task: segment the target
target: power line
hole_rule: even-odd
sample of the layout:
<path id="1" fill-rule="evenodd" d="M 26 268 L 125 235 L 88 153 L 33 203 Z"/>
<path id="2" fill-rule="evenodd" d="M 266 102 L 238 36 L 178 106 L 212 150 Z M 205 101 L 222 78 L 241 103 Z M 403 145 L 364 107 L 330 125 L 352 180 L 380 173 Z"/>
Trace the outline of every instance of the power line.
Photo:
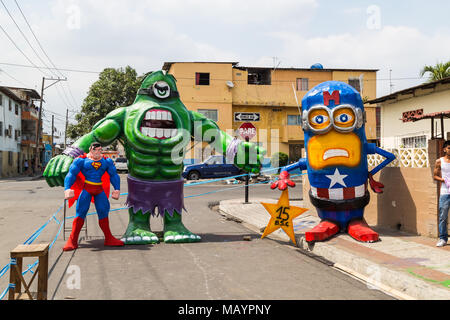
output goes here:
<path id="1" fill-rule="evenodd" d="M 11 19 L 23 37 L 38 59 L 47 67 L 48 67 L 44 61 L 42 60 L 40 56 L 36 51 L 20 27 L 17 23 L 13 16 L 12 16 L 10 12 L 3 1 L 4 0 L 0 0 L 4 8 Z M 55 74 L 54 74 L 54 75 L 58 76 Z"/>
<path id="2" fill-rule="evenodd" d="M 56 66 L 50 58 L 46 51 L 44 49 L 41 43 L 37 37 L 26 17 L 17 0 L 14 0 L 16 5 L 20 12 L 29 29 L 40 48 L 43 53 L 55 70 L 57 70 L 60 75 L 65 78 L 67 78 Z M 76 106 L 76 100 L 73 95 L 71 88 L 68 82 L 67 81 L 66 85 L 69 92 L 72 98 L 72 103 L 73 101 Z M 63 84 L 61 84 L 61 87 L 67 99 L 67 96 L 65 92 Z M 43 64 L 47 67 L 45 63 Z M 69 101 L 69 99 L 66 100 Z"/>
<path id="3" fill-rule="evenodd" d="M 20 53 L 32 64 L 33 68 L 35 68 L 37 69 L 46 76 L 49 76 L 44 72 L 43 72 L 41 68 L 34 64 L 31 60 L 18 46 L 15 42 L 1 25 L 0 24 L 0 28 L 7 37 L 13 44 Z"/>
<path id="4" fill-rule="evenodd" d="M 5 75 L 19 83 L 25 87 L 29 87 L 31 88 L 30 86 L 19 80 L 7 72 L 3 69 L 0 69 L 0 73 L 4 73 Z"/>
<path id="5" fill-rule="evenodd" d="M 101 72 L 102 71 L 98 71 L 80 70 L 76 69 L 60 68 L 48 68 L 40 66 L 37 66 L 32 63 L 32 65 L 17 64 L 15 63 L 0 62 L 0 65 L 5 65 L 19 67 L 32 68 L 45 69 L 58 70 L 70 72 L 85 73 L 96 74 L 100 74 Z"/>
<path id="6" fill-rule="evenodd" d="M 61 76 L 65 78 L 65 75 L 60 72 L 48 55 L 41 44 L 33 30 L 26 17 L 21 8 L 16 0 L 14 0 L 16 5 L 20 12 L 28 27 L 35 39 L 41 50 L 44 54 L 52 66 L 59 72 Z"/>

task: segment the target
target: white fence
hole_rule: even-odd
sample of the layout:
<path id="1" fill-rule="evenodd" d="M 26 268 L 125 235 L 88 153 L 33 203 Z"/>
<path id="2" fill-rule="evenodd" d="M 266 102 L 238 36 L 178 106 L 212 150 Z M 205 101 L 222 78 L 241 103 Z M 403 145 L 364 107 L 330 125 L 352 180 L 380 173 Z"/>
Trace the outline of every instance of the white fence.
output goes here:
<path id="1" fill-rule="evenodd" d="M 427 148 L 400 148 L 396 149 L 385 149 L 392 153 L 396 156 L 396 159 L 389 164 L 389 167 L 399 167 L 418 168 L 422 168 L 429 167 L 428 152 Z M 377 154 L 372 154 L 367 156 L 369 166 L 376 166 L 381 163 L 382 163 L 385 158 Z"/>

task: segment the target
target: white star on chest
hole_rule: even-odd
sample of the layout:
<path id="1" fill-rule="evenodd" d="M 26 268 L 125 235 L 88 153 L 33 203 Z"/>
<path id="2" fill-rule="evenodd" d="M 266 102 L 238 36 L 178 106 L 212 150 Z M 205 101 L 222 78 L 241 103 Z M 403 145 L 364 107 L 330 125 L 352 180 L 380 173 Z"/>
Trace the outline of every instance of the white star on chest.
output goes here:
<path id="1" fill-rule="evenodd" d="M 337 183 L 341 184 L 342 186 L 347 187 L 344 181 L 344 180 L 348 175 L 341 175 L 338 169 L 336 169 L 334 174 L 332 175 L 327 175 L 325 176 L 331 180 L 329 189 L 330 188 L 331 188 Z"/>

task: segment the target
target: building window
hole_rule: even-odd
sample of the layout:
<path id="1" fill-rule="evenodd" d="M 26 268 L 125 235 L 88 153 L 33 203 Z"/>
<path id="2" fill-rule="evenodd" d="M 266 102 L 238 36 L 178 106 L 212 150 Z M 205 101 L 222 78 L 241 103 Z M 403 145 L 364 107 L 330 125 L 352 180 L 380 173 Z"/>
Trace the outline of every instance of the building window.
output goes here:
<path id="1" fill-rule="evenodd" d="M 421 136 L 417 136 L 413 137 L 402 138 L 402 146 L 405 148 L 426 148 L 427 146 L 427 139 L 425 135 Z"/>
<path id="2" fill-rule="evenodd" d="M 12 136 L 12 131 L 13 129 L 11 125 L 9 125 L 8 128 L 8 133 L 7 135 L 10 139 Z"/>
<path id="3" fill-rule="evenodd" d="M 196 85 L 210 85 L 210 73 L 196 73 Z"/>
<path id="4" fill-rule="evenodd" d="M 3 122 L 0 122 L 0 136 L 3 136 Z"/>
<path id="5" fill-rule="evenodd" d="M 301 116 L 299 115 L 288 115 L 287 118 L 288 125 L 293 125 L 300 126 L 301 124 Z"/>
<path id="6" fill-rule="evenodd" d="M 248 84 L 253 85 L 271 85 L 271 73 L 270 69 L 248 69 Z"/>
<path id="7" fill-rule="evenodd" d="M 19 115 L 19 105 L 17 104 L 15 104 L 15 114 L 18 115 Z"/>
<path id="8" fill-rule="evenodd" d="M 207 118 L 213 121 L 217 122 L 218 120 L 218 110 L 214 109 L 198 109 L 198 112 L 205 116 Z"/>
<path id="9" fill-rule="evenodd" d="M 359 78 L 349 78 L 348 80 L 348 84 L 354 88 L 359 92 L 361 92 L 360 87 L 360 82 Z"/>
<path id="10" fill-rule="evenodd" d="M 12 111 L 12 101 L 9 99 L 7 99 L 9 111 Z"/>
<path id="11" fill-rule="evenodd" d="M 3 104 L 3 95 L 0 94 L 0 106 L 4 105 Z"/>
<path id="12" fill-rule="evenodd" d="M 309 89 L 309 79 L 307 78 L 297 78 L 297 91 L 308 91 Z"/>

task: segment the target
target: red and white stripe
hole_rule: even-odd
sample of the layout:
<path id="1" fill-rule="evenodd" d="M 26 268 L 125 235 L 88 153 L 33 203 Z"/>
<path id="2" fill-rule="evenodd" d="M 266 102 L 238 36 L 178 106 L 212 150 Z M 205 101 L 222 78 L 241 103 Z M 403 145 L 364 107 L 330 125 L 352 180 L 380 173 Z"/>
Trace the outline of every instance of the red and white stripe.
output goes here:
<path id="1" fill-rule="evenodd" d="M 367 183 L 362 185 L 354 187 L 340 188 L 329 189 L 323 188 L 318 188 L 311 186 L 311 193 L 315 198 L 319 198 L 333 200 L 346 200 L 358 198 L 364 196 L 367 190 Z"/>

